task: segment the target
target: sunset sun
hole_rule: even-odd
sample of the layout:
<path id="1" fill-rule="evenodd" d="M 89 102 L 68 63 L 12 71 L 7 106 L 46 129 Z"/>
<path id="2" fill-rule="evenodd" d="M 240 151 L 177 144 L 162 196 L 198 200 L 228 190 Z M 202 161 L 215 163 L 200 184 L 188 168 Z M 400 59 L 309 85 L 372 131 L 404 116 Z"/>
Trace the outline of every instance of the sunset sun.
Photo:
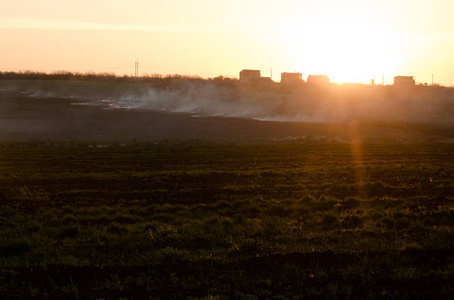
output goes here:
<path id="1" fill-rule="evenodd" d="M 307 58 L 303 61 L 308 70 L 318 73 L 327 74 L 333 82 L 356 82 L 367 83 L 371 79 L 379 79 L 382 73 L 386 72 L 390 67 L 393 61 L 392 54 L 388 50 L 391 45 L 389 36 L 364 22 L 345 18 L 333 18 L 310 23 L 312 24 L 304 33 L 303 38 L 299 46 L 305 50 Z"/>

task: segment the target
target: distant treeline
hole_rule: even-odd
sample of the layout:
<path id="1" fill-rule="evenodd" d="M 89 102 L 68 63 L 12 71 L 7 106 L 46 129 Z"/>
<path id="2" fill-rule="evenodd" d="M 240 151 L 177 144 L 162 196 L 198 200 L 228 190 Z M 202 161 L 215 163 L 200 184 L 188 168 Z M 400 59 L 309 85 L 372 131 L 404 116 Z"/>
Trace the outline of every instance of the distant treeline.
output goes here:
<path id="1" fill-rule="evenodd" d="M 0 72 L 0 80 L 16 80 L 69 81 L 111 83 L 118 83 L 145 84 L 150 87 L 161 89 L 177 89 L 186 88 L 189 86 L 202 86 L 214 84 L 223 87 L 243 90 L 269 91 L 286 94 L 296 90 L 315 89 L 318 94 L 323 91 L 326 92 L 339 92 L 343 94 L 352 92 L 361 93 L 380 90 L 389 91 L 399 87 L 391 85 L 373 85 L 358 83 L 335 83 L 326 85 L 310 84 L 303 81 L 297 84 L 280 84 L 276 82 L 264 82 L 260 81 L 256 82 L 241 83 L 237 78 L 220 76 L 209 78 L 205 78 L 195 75 L 188 75 L 172 74 L 166 75 L 156 74 L 146 74 L 138 77 L 105 72 L 100 73 L 90 72 L 83 73 L 81 72 L 57 71 L 51 73 L 31 71 L 21 71 L 17 72 L 9 71 Z M 450 97 L 454 97 L 453 93 L 454 91 L 453 87 L 442 86 L 438 84 L 432 86 L 428 86 L 419 84 L 412 89 L 406 91 L 406 93 L 415 94 L 430 93 L 432 97 L 434 91 L 446 93 L 449 90 Z"/>
<path id="2" fill-rule="evenodd" d="M 193 75 L 181 75 L 177 74 L 165 75 L 157 74 L 143 75 L 139 77 L 124 75 L 120 76 L 113 73 L 104 72 L 100 73 L 90 72 L 83 73 L 79 72 L 57 71 L 49 73 L 32 71 L 23 71 L 15 72 L 7 71 L 5 72 L 0 72 L 0 80 L 55 80 L 74 81 L 72 80 L 81 81 L 104 81 L 127 82 L 146 82 L 148 83 L 153 82 L 155 83 L 160 82 L 164 83 L 176 80 L 182 80 L 203 81 L 207 80 L 224 81 L 238 81 L 238 79 L 234 78 L 219 76 L 218 77 L 205 79 L 199 76 Z"/>

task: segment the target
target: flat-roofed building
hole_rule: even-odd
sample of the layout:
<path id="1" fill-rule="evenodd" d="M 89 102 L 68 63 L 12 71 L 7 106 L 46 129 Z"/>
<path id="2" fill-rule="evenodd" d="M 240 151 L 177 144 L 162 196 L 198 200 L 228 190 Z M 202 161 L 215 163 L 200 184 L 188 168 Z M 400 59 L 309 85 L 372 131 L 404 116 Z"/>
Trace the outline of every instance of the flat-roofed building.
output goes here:
<path id="1" fill-rule="evenodd" d="M 279 81 L 283 84 L 287 84 L 291 85 L 298 84 L 303 82 L 302 78 L 302 74 L 297 72 L 293 73 L 288 72 L 285 72 L 281 73 L 281 81 Z"/>
<path id="2" fill-rule="evenodd" d="M 245 69 L 241 71 L 240 72 L 240 82 L 255 82 L 259 80 L 260 80 L 261 75 L 260 70 L 251 70 Z"/>
<path id="3" fill-rule="evenodd" d="M 330 81 L 328 76 L 326 75 L 309 75 L 307 79 L 307 83 L 309 84 L 316 85 L 328 85 Z"/>
<path id="4" fill-rule="evenodd" d="M 395 76 L 394 79 L 394 85 L 399 86 L 413 86 L 415 85 L 415 81 L 413 77 L 414 76 Z"/>

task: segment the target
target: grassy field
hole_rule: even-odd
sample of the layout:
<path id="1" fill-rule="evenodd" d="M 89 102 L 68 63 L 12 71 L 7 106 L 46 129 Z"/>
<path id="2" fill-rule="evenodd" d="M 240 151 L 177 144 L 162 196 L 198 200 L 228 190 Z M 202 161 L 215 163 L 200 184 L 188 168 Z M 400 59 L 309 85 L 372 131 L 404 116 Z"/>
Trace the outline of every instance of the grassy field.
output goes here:
<path id="1" fill-rule="evenodd" d="M 400 299 L 411 298 L 451 299 L 454 292 L 454 146 L 446 143 L 316 143 L 306 140 L 300 143 L 273 143 L 250 145 L 169 140 L 158 143 L 131 142 L 124 144 L 97 145 L 74 142 L 3 142 L 0 147 L 0 299 L 55 298 L 213 299 L 388 298 Z"/>
<path id="2" fill-rule="evenodd" d="M 424 87 L 406 90 L 393 87 L 339 86 L 323 91 L 304 86 L 290 89 L 276 85 L 268 87 L 246 86 L 233 82 L 161 78 L 152 84 L 144 82 L 108 82 L 33 80 L 0 80 L 0 299 L 320 299 L 452 299 L 454 295 L 454 132 L 451 118 L 453 89 Z M 313 121 L 293 122 L 283 120 L 303 120 Z"/>

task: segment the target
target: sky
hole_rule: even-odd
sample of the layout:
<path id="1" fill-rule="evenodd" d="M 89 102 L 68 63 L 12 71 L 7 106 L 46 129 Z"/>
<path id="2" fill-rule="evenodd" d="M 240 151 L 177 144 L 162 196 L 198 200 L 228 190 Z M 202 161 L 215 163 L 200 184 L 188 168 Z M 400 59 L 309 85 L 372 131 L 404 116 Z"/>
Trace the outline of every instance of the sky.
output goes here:
<path id="1" fill-rule="evenodd" d="M 285 0 L 275 1 L 253 0 L 158 0 L 84 0 L 72 1 L 50 0 L 0 0 L 0 71 L 33 71 L 50 72 L 59 71 L 109 73 L 133 75 L 135 59 L 139 60 L 139 75 L 162 74 L 196 75 L 206 78 L 218 76 L 237 77 L 242 69 L 258 69 L 263 76 L 272 76 L 273 81 L 280 81 L 280 72 L 301 72 L 304 78 L 311 74 L 326 74 L 334 82 L 357 82 L 368 83 L 372 78 L 377 83 L 391 84 L 395 75 L 413 75 L 417 83 L 432 83 L 432 73 L 434 82 L 449 86 L 454 84 L 454 0 Z"/>

